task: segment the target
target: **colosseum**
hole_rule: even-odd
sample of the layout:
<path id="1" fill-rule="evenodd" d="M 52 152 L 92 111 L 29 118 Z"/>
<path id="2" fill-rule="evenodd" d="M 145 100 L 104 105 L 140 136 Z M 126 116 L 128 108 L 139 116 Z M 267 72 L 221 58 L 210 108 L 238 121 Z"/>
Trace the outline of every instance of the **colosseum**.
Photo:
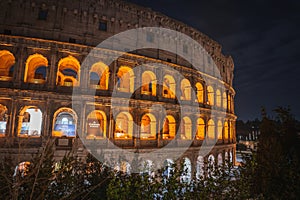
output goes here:
<path id="1" fill-rule="evenodd" d="M 44 145 L 49 138 L 55 139 L 55 155 L 57 159 L 72 149 L 79 155 L 84 156 L 88 152 L 86 145 L 97 143 L 97 151 L 113 157 L 113 151 L 116 146 L 125 151 L 140 152 L 141 157 L 158 149 L 164 149 L 159 154 L 168 153 L 168 160 L 184 160 L 189 163 L 194 173 L 210 159 L 217 163 L 222 163 L 226 159 L 235 162 L 235 129 L 234 98 L 235 92 L 232 86 L 234 65 L 231 57 L 222 54 L 221 45 L 197 30 L 153 10 L 119 0 L 90 0 L 74 1 L 36 0 L 32 1 L 16 0 L 0 1 L 0 153 L 2 157 L 8 153 L 15 156 L 16 164 L 25 162 Z M 196 69 L 192 62 L 173 52 L 157 48 L 149 48 L 130 50 L 126 49 L 115 59 L 108 64 L 107 58 L 116 55 L 116 51 L 96 46 L 111 36 L 133 29 L 145 29 L 145 43 L 153 43 L 158 39 L 153 28 L 147 29 L 147 27 L 157 27 L 173 30 L 188 36 L 202 46 L 206 53 L 201 54 L 201 59 L 195 60 L 201 64 L 201 70 Z M 163 35 L 172 41 L 176 41 L 176 48 L 184 53 L 195 52 L 193 46 L 168 35 Z M 99 56 L 94 56 L 93 62 L 83 62 L 93 49 L 101 52 Z M 214 143 L 208 154 L 200 155 L 200 149 L 210 145 Z M 129 166 L 133 160 L 124 152 L 123 161 Z M 80 99 L 74 100 L 74 91 L 80 92 Z M 128 105 L 122 103 L 125 96 L 129 96 Z M 215 65 L 217 70 L 210 70 L 211 65 Z M 185 112 L 180 112 L 181 105 L 185 107 Z M 26 144 L 21 151 L 19 150 L 20 144 Z M 172 157 L 172 155 L 180 155 L 178 159 Z"/>

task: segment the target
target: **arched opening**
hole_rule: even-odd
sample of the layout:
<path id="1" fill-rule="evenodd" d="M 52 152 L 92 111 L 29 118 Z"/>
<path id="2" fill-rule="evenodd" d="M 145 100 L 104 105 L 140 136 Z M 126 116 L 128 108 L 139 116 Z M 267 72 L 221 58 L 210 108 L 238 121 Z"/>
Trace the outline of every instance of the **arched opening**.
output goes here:
<path id="1" fill-rule="evenodd" d="M 53 127 L 52 136 L 57 137 L 75 137 L 76 135 L 76 128 L 77 120 L 78 118 L 76 114 L 72 109 L 68 108 L 61 108 L 55 112 L 53 120 Z"/>
<path id="2" fill-rule="evenodd" d="M 156 81 L 156 76 L 153 72 L 149 71 L 145 71 L 142 75 L 142 85 L 141 92 L 142 94 L 156 96 L 156 85 L 157 79 Z"/>
<path id="3" fill-rule="evenodd" d="M 105 113 L 103 111 L 95 110 L 96 111 L 92 111 L 87 117 L 86 125 L 87 129 L 87 139 L 98 139 L 105 138 L 106 136 L 106 124 L 107 122 Z"/>
<path id="4" fill-rule="evenodd" d="M 196 169 L 196 177 L 197 179 L 201 179 L 204 175 L 204 158 L 202 156 L 198 156 L 197 160 Z"/>
<path id="5" fill-rule="evenodd" d="M 203 119 L 202 118 L 198 118 L 197 121 L 197 134 L 196 139 L 201 140 L 203 140 L 205 137 L 205 123 Z"/>
<path id="6" fill-rule="evenodd" d="M 169 75 L 165 75 L 163 81 L 163 97 L 168 98 L 170 98 L 174 99 L 175 97 L 176 91 L 175 93 L 176 89 L 176 85 L 175 81 L 173 77 Z"/>
<path id="7" fill-rule="evenodd" d="M 225 109 L 226 111 L 227 107 L 227 96 L 226 92 L 223 92 L 223 109 Z"/>
<path id="8" fill-rule="evenodd" d="M 10 52 L 6 50 L 1 50 L 0 53 L 0 81 L 11 81 L 13 76 L 13 67 L 15 63 L 15 59 L 14 55 Z"/>
<path id="9" fill-rule="evenodd" d="M 46 80 L 47 69 L 46 66 L 41 66 L 37 68 L 35 72 L 34 79 L 45 80 Z"/>
<path id="10" fill-rule="evenodd" d="M 68 56 L 68 57 L 63 58 L 59 61 L 58 66 L 57 77 L 56 84 L 60 86 L 65 86 L 70 87 L 75 86 L 79 86 L 80 80 L 80 64 L 78 60 L 72 56 Z"/>
<path id="11" fill-rule="evenodd" d="M 115 129 L 114 138 L 117 139 L 130 139 L 132 138 L 133 128 L 133 119 L 130 113 L 126 112 L 122 112 L 118 114 L 116 118 Z"/>
<path id="12" fill-rule="evenodd" d="M 27 161 L 23 162 L 22 162 L 18 164 L 15 168 L 15 170 L 13 176 L 14 177 L 19 177 L 23 178 L 24 177 L 27 175 L 28 175 L 30 168 L 31 163 Z"/>
<path id="13" fill-rule="evenodd" d="M 215 139 L 215 124 L 213 120 L 211 118 L 208 122 L 208 127 L 207 131 L 208 129 L 208 134 L 207 135 L 208 139 L 212 139 L 211 140 Z"/>
<path id="14" fill-rule="evenodd" d="M 228 152 L 226 150 L 224 158 L 225 162 L 228 162 L 229 161 L 228 156 Z"/>
<path id="15" fill-rule="evenodd" d="M 212 86 L 208 86 L 207 89 L 207 98 L 208 96 L 207 100 L 209 101 L 206 103 L 212 106 L 214 105 L 214 90 Z"/>
<path id="16" fill-rule="evenodd" d="M 141 172 L 142 174 L 146 174 L 150 177 L 154 177 L 155 173 L 154 175 L 154 165 L 153 161 L 149 160 L 146 160 L 142 162 L 141 168 Z"/>
<path id="17" fill-rule="evenodd" d="M 131 168 L 130 164 L 128 162 L 124 161 L 122 161 L 120 166 L 120 170 L 123 174 L 124 173 L 130 174 Z"/>
<path id="18" fill-rule="evenodd" d="M 174 171 L 174 167 L 173 164 L 174 166 L 174 161 L 171 159 L 166 159 L 163 164 L 164 168 L 163 175 L 163 177 L 168 178 L 173 175 Z"/>
<path id="19" fill-rule="evenodd" d="M 228 123 L 229 122 L 225 121 L 224 126 L 224 139 L 227 140 L 228 140 L 229 136 L 229 130 L 228 132 L 229 128 Z"/>
<path id="20" fill-rule="evenodd" d="M 37 137 L 41 135 L 41 128 L 43 119 L 42 118 L 42 113 L 40 109 L 34 106 L 25 106 L 20 112 L 19 118 L 18 129 L 18 136 L 23 137 Z"/>
<path id="21" fill-rule="evenodd" d="M 199 103 L 203 103 L 204 101 L 204 92 L 203 85 L 202 84 L 198 82 L 197 84 L 196 82 L 197 94 L 197 100 Z"/>
<path id="22" fill-rule="evenodd" d="M 190 118 L 188 117 L 184 117 L 181 122 L 181 139 L 186 140 L 191 140 L 192 138 L 192 123 Z"/>
<path id="23" fill-rule="evenodd" d="M 176 122 L 173 116 L 169 115 L 167 115 L 164 121 L 163 127 L 163 131 L 162 135 L 163 134 L 162 138 L 165 139 L 174 139 L 174 138 L 176 134 Z"/>
<path id="24" fill-rule="evenodd" d="M 221 166 L 223 165 L 223 160 L 222 153 L 219 153 L 218 156 L 218 165 Z"/>
<path id="25" fill-rule="evenodd" d="M 68 86 L 73 87 L 74 85 L 74 79 L 70 78 L 65 78 L 64 81 L 64 86 Z"/>
<path id="26" fill-rule="evenodd" d="M 95 63 L 91 68 L 89 77 L 90 79 L 90 86 L 91 86 L 97 89 L 106 90 L 108 89 L 109 79 L 109 67 L 103 63 L 101 62 L 97 62 L 99 63 Z"/>
<path id="27" fill-rule="evenodd" d="M 231 150 L 229 153 L 229 162 L 232 163 L 233 161 L 233 155 Z"/>
<path id="28" fill-rule="evenodd" d="M 90 86 L 97 88 L 95 89 L 100 89 L 100 78 L 98 74 L 99 73 L 94 72 L 90 72 L 90 77 L 89 75 L 90 81 Z"/>
<path id="29" fill-rule="evenodd" d="M 208 164 L 207 168 L 208 176 L 210 177 L 215 169 L 215 158 L 211 153 L 208 157 Z"/>
<path id="30" fill-rule="evenodd" d="M 190 182 L 192 177 L 191 178 L 192 174 L 192 167 L 190 159 L 189 159 L 185 157 L 183 161 L 183 173 L 181 175 L 180 179 L 181 181 L 186 183 Z"/>
<path id="31" fill-rule="evenodd" d="M 8 110 L 7 107 L 1 104 L 0 105 L 0 137 L 4 137 L 6 133 L 7 123 L 8 116 L 7 114 Z"/>
<path id="32" fill-rule="evenodd" d="M 218 139 L 221 140 L 223 139 L 223 133 L 222 135 L 223 126 L 221 120 L 218 120 L 217 127 L 218 125 L 217 129 L 218 135 Z"/>
<path id="33" fill-rule="evenodd" d="M 219 89 L 217 89 L 216 92 L 216 106 L 221 107 L 221 93 Z"/>
<path id="34" fill-rule="evenodd" d="M 141 132 L 140 139 L 155 139 L 156 137 L 156 120 L 155 116 L 149 113 L 143 115 L 141 121 Z"/>
<path id="35" fill-rule="evenodd" d="M 131 168 L 130 164 L 126 161 L 121 161 L 121 163 L 117 162 L 115 166 L 114 165 L 114 170 L 118 172 L 120 172 L 130 174 Z"/>
<path id="36" fill-rule="evenodd" d="M 181 82 L 181 99 L 184 100 L 191 100 L 191 85 L 189 80 L 187 79 L 183 79 Z"/>
<path id="37" fill-rule="evenodd" d="M 26 63 L 24 75 L 24 82 L 32 83 L 37 84 L 44 84 L 46 81 L 47 72 L 48 62 L 47 58 L 40 54 L 33 54 L 35 55 L 30 55 L 27 60 Z"/>
<path id="38" fill-rule="evenodd" d="M 128 67 L 124 66 L 121 66 L 118 71 L 117 76 L 117 87 L 119 91 L 124 92 L 129 92 L 133 93 L 134 91 L 134 73 L 132 69 Z"/>

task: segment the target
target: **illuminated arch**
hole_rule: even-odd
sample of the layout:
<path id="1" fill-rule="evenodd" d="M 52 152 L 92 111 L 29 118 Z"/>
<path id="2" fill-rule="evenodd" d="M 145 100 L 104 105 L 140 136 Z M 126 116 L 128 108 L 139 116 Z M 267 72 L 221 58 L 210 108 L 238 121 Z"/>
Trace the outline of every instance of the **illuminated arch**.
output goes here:
<path id="1" fill-rule="evenodd" d="M 142 75 L 142 84 L 141 93 L 144 94 L 149 95 L 156 96 L 156 82 L 157 84 L 156 75 L 151 71 L 145 71 Z"/>
<path id="2" fill-rule="evenodd" d="M 192 177 L 192 166 L 191 162 L 189 158 L 185 157 L 183 160 L 183 171 L 180 177 L 181 181 L 184 182 L 190 182 Z"/>
<path id="3" fill-rule="evenodd" d="M 163 139 L 174 139 L 174 138 L 176 134 L 176 122 L 175 118 L 171 115 L 167 115 L 164 121 L 163 128 L 163 133 L 162 131 L 163 137 L 162 135 Z"/>
<path id="4" fill-rule="evenodd" d="M 75 86 L 79 86 L 80 80 L 80 64 L 78 60 L 72 56 L 68 56 L 68 57 L 63 58 L 59 61 L 58 65 L 58 69 L 57 74 L 56 84 L 60 86 L 71 86 L 69 87 Z"/>
<path id="5" fill-rule="evenodd" d="M 127 112 L 122 112 L 118 114 L 116 118 L 115 129 L 115 131 L 114 138 L 119 139 L 128 139 L 132 138 L 133 128 L 133 119 L 131 114 Z"/>
<path id="6" fill-rule="evenodd" d="M 0 80 L 8 81 L 12 80 L 13 74 L 13 66 L 15 63 L 15 58 L 13 54 L 9 51 L 5 50 L 1 50 L 0 53 Z"/>
<path id="7" fill-rule="evenodd" d="M 214 155 L 210 154 L 208 157 L 208 163 L 213 164 L 215 163 L 215 159 Z"/>
<path id="8" fill-rule="evenodd" d="M 184 100 L 191 100 L 191 85 L 189 80 L 187 79 L 183 79 L 181 82 L 181 99 Z"/>
<path id="9" fill-rule="evenodd" d="M 150 113 L 146 113 L 148 114 L 143 115 L 141 119 L 141 133 L 140 138 L 143 139 L 155 139 L 156 137 L 156 119 L 154 115 Z"/>
<path id="10" fill-rule="evenodd" d="M 228 156 L 229 158 L 228 153 L 226 150 L 224 158 L 225 162 L 228 162 L 229 161 Z"/>
<path id="11" fill-rule="evenodd" d="M 129 92 L 133 93 L 134 91 L 134 71 L 129 67 L 125 66 L 121 66 L 118 71 L 117 76 L 117 87 L 119 91 L 124 92 Z"/>
<path id="12" fill-rule="evenodd" d="M 106 136 L 106 132 L 107 120 L 106 116 L 104 112 L 99 110 L 93 110 L 87 117 L 86 125 L 87 135 L 87 139 L 96 139 L 105 138 Z"/>
<path id="13" fill-rule="evenodd" d="M 208 176 L 210 177 L 212 172 L 215 170 L 215 157 L 211 154 L 210 154 L 207 159 L 208 163 L 207 161 L 208 165 L 207 172 L 208 172 Z"/>
<path id="14" fill-rule="evenodd" d="M 174 167 L 173 164 L 174 166 L 174 161 L 171 159 L 166 159 L 163 164 L 164 168 L 163 175 L 163 177 L 168 178 L 172 175 L 174 171 Z"/>
<path id="15" fill-rule="evenodd" d="M 130 174 L 131 168 L 130 164 L 126 161 L 120 161 L 122 162 L 117 162 L 115 166 L 114 165 L 114 170 L 118 172 L 120 172 Z"/>
<path id="16" fill-rule="evenodd" d="M 91 69 L 89 73 L 89 77 L 90 83 L 91 86 L 96 88 L 97 89 L 106 90 L 108 89 L 109 79 L 109 67 L 103 63 L 102 62 L 98 62 L 93 65 L 92 65 Z"/>
<path id="17" fill-rule="evenodd" d="M 57 137 L 64 137 L 62 136 L 69 137 L 76 137 L 77 123 L 78 118 L 76 113 L 72 109 L 64 107 L 59 109 L 54 113 L 53 122 L 53 127 L 52 136 Z"/>
<path id="18" fill-rule="evenodd" d="M 186 140 L 191 140 L 192 138 L 192 123 L 190 118 L 188 117 L 183 117 L 182 121 L 181 122 L 181 139 Z"/>
<path id="19" fill-rule="evenodd" d="M 202 156 L 198 156 L 197 160 L 196 169 L 196 178 L 199 179 L 204 176 L 204 158 Z"/>
<path id="20" fill-rule="evenodd" d="M 0 137 L 4 137 L 6 133 L 7 125 L 7 121 L 8 117 L 7 112 L 8 111 L 7 107 L 1 104 L 0 105 Z"/>
<path id="21" fill-rule="evenodd" d="M 198 118 L 197 121 L 197 132 L 196 139 L 203 140 L 205 137 L 205 123 L 203 119 L 202 118 Z"/>
<path id="22" fill-rule="evenodd" d="M 130 164 L 126 161 L 122 161 L 120 166 L 120 170 L 123 174 L 124 173 L 130 174 L 131 170 L 131 168 Z"/>
<path id="23" fill-rule="evenodd" d="M 222 96 L 223 102 L 223 109 L 225 109 L 226 111 L 227 107 L 227 96 L 226 92 L 223 92 L 223 98 Z"/>
<path id="24" fill-rule="evenodd" d="M 221 140 L 223 139 L 223 133 L 222 135 L 223 126 L 221 120 L 218 120 L 217 127 L 217 129 L 218 139 Z"/>
<path id="25" fill-rule="evenodd" d="M 47 72 L 48 62 L 47 58 L 40 54 L 33 54 L 28 57 L 26 61 L 24 76 L 24 82 L 34 83 L 39 84 L 44 84 L 46 80 L 46 76 Z"/>
<path id="26" fill-rule="evenodd" d="M 208 102 L 207 103 L 212 106 L 214 105 L 214 90 L 212 86 L 208 86 L 207 89 L 207 96 Z"/>
<path id="27" fill-rule="evenodd" d="M 208 122 L 208 129 L 207 127 L 208 132 L 207 135 L 208 139 L 215 139 L 215 124 L 213 120 L 211 118 Z"/>
<path id="28" fill-rule="evenodd" d="M 150 160 L 146 160 L 142 162 L 141 169 L 141 173 L 146 174 L 150 177 L 154 177 L 155 176 L 154 169 L 154 165 L 153 161 Z"/>
<path id="29" fill-rule="evenodd" d="M 174 99 L 175 97 L 176 91 L 175 93 L 176 89 L 176 84 L 174 78 L 170 75 L 165 75 L 163 79 L 163 97 L 167 98 L 171 98 Z"/>
<path id="30" fill-rule="evenodd" d="M 219 89 L 217 89 L 216 92 L 216 106 L 221 107 L 221 102 L 222 104 L 221 100 L 222 101 L 221 93 Z"/>
<path id="31" fill-rule="evenodd" d="M 233 161 L 233 154 L 231 150 L 229 152 L 229 160 L 231 164 Z"/>
<path id="32" fill-rule="evenodd" d="M 38 137 L 41 135 L 41 131 L 43 118 L 41 110 L 38 107 L 34 106 L 25 106 L 20 112 L 19 116 L 18 127 L 18 136 L 23 137 Z"/>
<path id="33" fill-rule="evenodd" d="M 199 103 L 203 103 L 204 101 L 204 89 L 202 84 L 198 82 L 197 84 L 196 82 L 197 94 L 197 100 Z"/>
<path id="34" fill-rule="evenodd" d="M 222 166 L 223 162 L 223 160 L 222 153 L 219 153 L 218 156 L 218 165 L 221 166 Z"/>
<path id="35" fill-rule="evenodd" d="M 225 121 L 224 126 L 224 139 L 227 140 L 228 140 L 229 136 L 229 130 L 228 132 L 229 128 L 228 123 L 229 122 Z"/>

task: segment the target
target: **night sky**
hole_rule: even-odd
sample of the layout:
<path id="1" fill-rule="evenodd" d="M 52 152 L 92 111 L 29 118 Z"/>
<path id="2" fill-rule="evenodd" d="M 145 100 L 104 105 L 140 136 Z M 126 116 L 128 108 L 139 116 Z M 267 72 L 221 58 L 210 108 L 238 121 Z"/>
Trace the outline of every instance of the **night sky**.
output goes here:
<path id="1" fill-rule="evenodd" d="M 285 107 L 290 106 L 297 119 L 300 119 L 300 77 L 300 31 L 300 1 L 296 0 L 273 1 L 254 0 L 250 1 L 232 0 L 234 1 L 216 0 L 203 1 L 197 0 L 126 0 L 147 7 L 183 22 L 197 29 L 222 45 L 224 55 L 228 54 L 232 56 L 235 64 L 234 79 L 234 87 L 236 91 L 235 104 L 235 109 L 238 119 L 244 120 L 260 118 L 261 107 L 264 106 L 270 115 L 272 115 L 272 110 L 279 106 Z"/>

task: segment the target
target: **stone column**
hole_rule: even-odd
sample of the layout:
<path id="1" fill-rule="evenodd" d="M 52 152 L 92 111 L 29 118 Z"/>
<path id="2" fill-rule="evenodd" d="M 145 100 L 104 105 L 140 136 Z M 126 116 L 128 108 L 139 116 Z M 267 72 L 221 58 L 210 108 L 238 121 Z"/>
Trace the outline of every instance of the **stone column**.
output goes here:
<path id="1" fill-rule="evenodd" d="M 163 93 L 163 73 L 161 69 L 157 68 L 156 71 L 157 84 L 156 85 L 156 95 L 157 97 L 161 97 L 163 96 L 162 91 Z"/>
<path id="2" fill-rule="evenodd" d="M 117 68 L 118 68 L 116 60 L 115 62 L 113 62 L 109 70 L 109 76 L 110 74 L 109 78 L 108 89 L 109 91 L 113 91 L 116 84 Z"/>
<path id="3" fill-rule="evenodd" d="M 207 139 L 208 135 L 207 137 L 208 130 L 207 132 L 208 128 L 208 120 L 204 118 L 205 119 L 203 119 L 205 124 L 204 129 L 204 135 L 203 144 L 207 144 Z"/>
<path id="4" fill-rule="evenodd" d="M 111 140 L 113 139 L 114 135 L 114 129 L 115 125 L 113 117 L 112 109 L 110 107 L 109 112 L 109 116 L 108 121 L 109 125 L 108 134 L 108 139 Z"/>
<path id="5" fill-rule="evenodd" d="M 195 140 L 196 140 L 197 128 L 197 116 L 191 116 L 190 118 L 191 120 L 191 124 L 192 122 L 191 128 L 192 138 L 190 139 Z"/>
<path id="6" fill-rule="evenodd" d="M 49 75 L 48 84 L 50 86 L 48 86 L 50 90 L 53 90 L 55 88 L 56 82 L 56 77 L 58 65 L 57 67 L 56 64 L 57 54 L 56 56 L 57 49 L 54 47 L 52 47 L 50 51 L 51 53 L 50 63 L 49 68 L 49 73 L 50 71 Z"/>
<path id="7" fill-rule="evenodd" d="M 157 118 L 157 142 L 158 148 L 162 147 L 163 143 L 162 142 L 162 130 L 164 121 L 163 120 L 165 119 L 161 119 L 164 117 L 159 114 Z"/>
<path id="8" fill-rule="evenodd" d="M 83 89 L 83 91 L 87 91 L 89 87 L 89 71 L 88 67 L 83 67 L 85 68 L 81 68 L 80 71 L 81 71 L 80 76 L 80 83 L 79 87 Z"/>
<path id="9" fill-rule="evenodd" d="M 141 98 L 141 94 L 142 78 L 142 73 L 141 68 L 137 68 L 133 71 L 135 71 L 134 78 L 135 76 L 134 87 L 135 93 L 135 97 L 139 99 Z"/>
<path id="10" fill-rule="evenodd" d="M 195 104 L 195 102 L 198 102 L 197 93 L 196 83 L 192 80 L 190 83 L 191 83 L 191 105 Z"/>
<path id="11" fill-rule="evenodd" d="M 140 112 L 137 111 L 133 113 L 135 114 L 135 115 L 133 119 L 133 132 L 134 146 L 135 148 L 139 148 L 140 146 L 140 130 L 141 122 L 140 117 L 141 119 Z"/>
<path id="12" fill-rule="evenodd" d="M 15 135 L 15 131 L 16 123 L 15 125 L 17 113 L 17 101 L 13 99 L 12 99 L 10 111 L 9 113 L 8 124 L 7 128 L 8 128 L 7 132 L 9 137 L 14 137 Z"/>
<path id="13" fill-rule="evenodd" d="M 53 121 L 51 120 L 54 120 L 50 118 L 51 109 L 50 105 L 52 105 L 51 102 L 51 100 L 47 99 L 46 102 L 45 109 L 43 111 L 43 120 L 42 125 L 43 129 L 42 130 L 42 137 L 43 135 L 46 139 L 47 138 L 51 136 L 51 132 L 50 132 L 52 124 Z"/>
<path id="14" fill-rule="evenodd" d="M 16 58 L 16 62 L 14 66 L 14 87 L 20 87 L 22 85 L 23 81 L 24 72 L 25 66 L 25 61 L 24 63 L 25 55 L 25 47 L 22 45 L 20 45 L 18 50 L 17 50 L 16 54 L 18 57 Z"/>

